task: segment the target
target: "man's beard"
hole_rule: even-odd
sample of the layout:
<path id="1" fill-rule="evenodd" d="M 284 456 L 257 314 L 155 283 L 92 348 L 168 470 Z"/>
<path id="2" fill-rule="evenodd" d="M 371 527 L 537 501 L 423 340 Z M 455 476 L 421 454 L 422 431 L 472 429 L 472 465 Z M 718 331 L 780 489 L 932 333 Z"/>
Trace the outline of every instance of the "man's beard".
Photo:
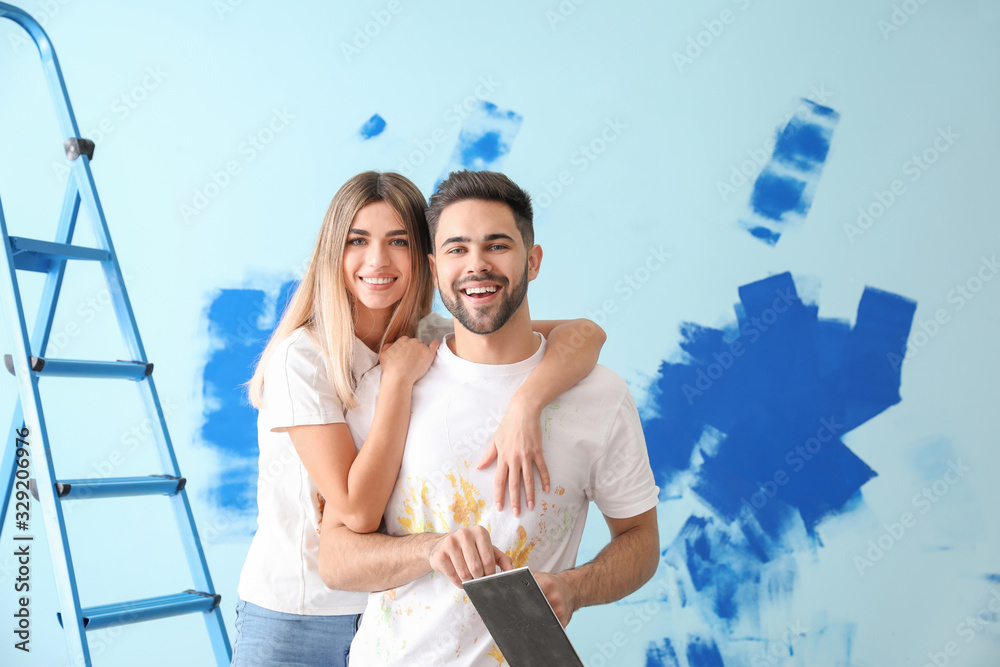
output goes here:
<path id="1" fill-rule="evenodd" d="M 473 280 L 464 280 L 452 284 L 453 299 L 440 290 L 441 300 L 452 315 L 470 332 L 482 335 L 491 334 L 503 327 L 518 309 L 526 296 L 528 285 L 528 267 L 526 263 L 520 279 L 511 293 L 508 289 L 510 282 L 505 277 L 492 274 L 481 274 Z M 490 304 L 491 311 L 475 318 L 459 295 L 462 283 L 467 284 L 484 281 L 492 282 L 501 286 L 501 298 L 499 304 Z"/>

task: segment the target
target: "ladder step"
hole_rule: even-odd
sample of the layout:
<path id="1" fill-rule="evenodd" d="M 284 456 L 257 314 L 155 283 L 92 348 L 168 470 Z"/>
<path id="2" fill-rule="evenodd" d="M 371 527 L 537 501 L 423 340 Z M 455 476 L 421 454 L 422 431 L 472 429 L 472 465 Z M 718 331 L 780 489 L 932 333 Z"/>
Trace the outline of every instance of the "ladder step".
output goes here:
<path id="1" fill-rule="evenodd" d="M 185 488 L 187 478 L 165 475 L 152 475 L 148 476 L 98 479 L 73 479 L 56 482 L 57 496 L 61 499 L 74 500 L 129 497 L 151 495 L 175 495 Z M 29 483 L 29 488 L 37 501 L 38 497 L 34 478 Z"/>
<path id="2" fill-rule="evenodd" d="M 31 356 L 30 361 L 31 370 L 45 376 L 77 377 L 84 378 L 114 378 L 136 380 L 141 380 L 152 373 L 153 364 L 133 361 L 117 361 L 111 362 L 57 359 L 49 359 Z M 13 376 L 14 370 L 12 355 L 4 355 L 5 366 Z"/>
<path id="3" fill-rule="evenodd" d="M 10 243 L 16 269 L 41 272 L 47 272 L 51 270 L 53 263 L 71 259 L 98 261 L 107 261 L 110 257 L 109 253 L 102 249 L 91 248 L 11 236 Z"/>
<path id="4" fill-rule="evenodd" d="M 86 630 L 94 630 L 113 625 L 121 625 L 197 612 L 211 612 L 217 607 L 221 599 L 220 595 L 187 590 L 181 593 L 158 597 L 99 606 L 81 609 L 81 613 Z M 62 626 L 62 614 L 57 612 L 57 618 Z"/>

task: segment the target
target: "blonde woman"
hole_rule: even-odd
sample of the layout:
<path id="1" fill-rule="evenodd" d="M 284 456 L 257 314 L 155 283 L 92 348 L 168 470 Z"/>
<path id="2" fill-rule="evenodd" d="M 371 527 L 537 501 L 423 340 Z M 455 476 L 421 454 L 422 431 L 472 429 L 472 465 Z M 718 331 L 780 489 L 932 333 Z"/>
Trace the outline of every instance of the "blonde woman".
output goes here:
<path id="1" fill-rule="evenodd" d="M 335 518 L 357 532 L 376 531 L 396 480 L 409 421 L 412 386 L 428 370 L 444 333 L 451 331 L 451 321 L 429 313 L 433 291 L 427 258 L 430 248 L 424 214 L 426 203 L 418 189 L 405 177 L 391 173 L 364 172 L 347 181 L 335 195 L 327 211 L 310 264 L 259 361 L 249 385 L 250 401 L 259 411 L 258 527 L 240 578 L 233 666 L 344 665 L 367 596 L 326 589 L 318 570 L 319 534 L 324 515 Z M 593 370 L 605 335 L 590 321 L 537 322 L 535 328 L 550 339 L 545 359 L 510 403 L 481 466 L 489 465 L 497 454 L 496 503 L 501 509 L 509 492 L 513 511 L 519 511 L 522 479 L 529 509 L 534 501 L 534 468 L 538 469 L 543 488 L 549 483 L 541 448 L 540 415 L 544 406 Z M 377 364 L 382 364 L 380 390 L 369 438 L 357 449 L 344 420 L 344 411 L 356 405 L 354 393 L 358 378 Z"/>

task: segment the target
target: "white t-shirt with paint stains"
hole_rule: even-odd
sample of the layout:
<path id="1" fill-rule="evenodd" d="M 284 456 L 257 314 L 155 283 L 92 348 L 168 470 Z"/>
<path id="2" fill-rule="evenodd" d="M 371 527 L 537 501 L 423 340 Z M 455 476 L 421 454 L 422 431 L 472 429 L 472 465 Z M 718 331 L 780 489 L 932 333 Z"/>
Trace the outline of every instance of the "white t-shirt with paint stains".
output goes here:
<path id="1" fill-rule="evenodd" d="M 443 343 L 430 370 L 414 387 L 411 418 L 400 473 L 386 510 L 386 528 L 391 535 L 449 531 L 478 524 L 488 528 L 495 544 L 510 556 L 516 567 L 527 566 L 536 571 L 559 572 L 574 567 L 590 500 L 609 518 L 630 518 L 655 507 L 659 494 L 649 463 L 637 409 L 624 380 L 602 365 L 543 411 L 544 454 L 551 476 L 551 493 L 536 492 L 535 510 L 527 511 L 522 491 L 521 516 L 515 519 L 506 502 L 504 512 L 497 512 L 493 499 L 494 464 L 483 470 L 475 470 L 513 394 L 540 362 L 545 350 L 544 339 L 535 355 L 511 365 L 482 365 L 460 359 Z M 466 594 L 442 575 L 433 572 L 409 584 L 369 596 L 361 627 L 350 649 L 352 665 L 443 665 L 494 666 L 506 664 Z M 357 442 L 363 442 L 370 426 L 380 380 L 380 369 L 373 369 L 360 382 L 358 392 L 360 407 L 347 413 L 347 422 Z"/>

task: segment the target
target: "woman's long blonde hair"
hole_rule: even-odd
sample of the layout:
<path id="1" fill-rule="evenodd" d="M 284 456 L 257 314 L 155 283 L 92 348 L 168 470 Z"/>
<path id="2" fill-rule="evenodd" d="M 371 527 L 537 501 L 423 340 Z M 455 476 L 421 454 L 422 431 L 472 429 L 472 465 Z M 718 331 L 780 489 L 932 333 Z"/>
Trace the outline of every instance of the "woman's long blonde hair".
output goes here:
<path id="1" fill-rule="evenodd" d="M 395 306 L 379 346 L 395 340 L 402 335 L 415 336 L 417 322 L 430 311 L 433 288 L 427 258 L 430 246 L 425 217 L 426 201 L 415 185 L 401 174 L 369 171 L 354 176 L 339 189 L 328 207 L 309 266 L 257 363 L 253 376 L 248 383 L 250 403 L 257 408 L 261 407 L 264 381 L 263 374 L 274 347 L 300 327 L 305 327 L 322 353 L 330 380 L 346 409 L 357 406 L 354 394 L 357 380 L 353 373 L 354 327 L 357 315 L 355 299 L 346 286 L 343 273 L 343 255 L 350 227 L 357 213 L 365 206 L 374 202 L 385 202 L 397 213 L 407 233 L 411 266 L 411 278 L 403 297 Z"/>

